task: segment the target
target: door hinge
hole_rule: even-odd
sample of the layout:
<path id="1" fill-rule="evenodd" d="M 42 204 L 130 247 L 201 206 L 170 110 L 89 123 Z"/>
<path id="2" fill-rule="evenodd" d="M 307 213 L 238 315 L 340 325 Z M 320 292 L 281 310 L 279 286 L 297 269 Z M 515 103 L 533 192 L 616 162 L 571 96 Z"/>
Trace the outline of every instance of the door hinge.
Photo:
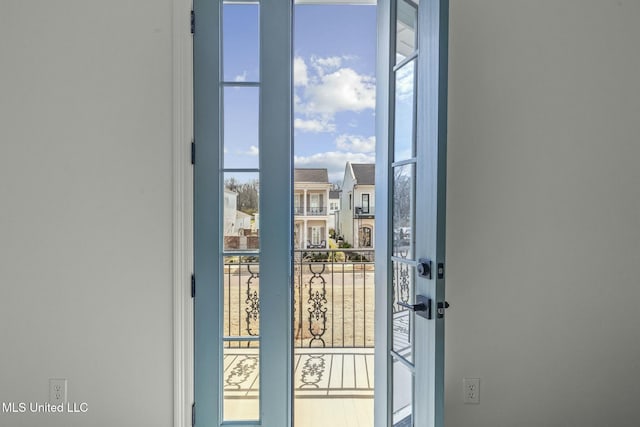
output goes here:
<path id="1" fill-rule="evenodd" d="M 194 427 L 196 422 L 195 409 L 195 401 L 192 405 L 192 412 L 191 419 L 192 427 Z"/>
<path id="2" fill-rule="evenodd" d="M 195 165 L 195 142 L 196 141 L 192 140 L 191 145 L 191 164 L 194 165 Z"/>
<path id="3" fill-rule="evenodd" d="M 437 305 L 437 318 L 441 319 L 443 318 L 445 314 L 445 310 L 450 307 L 450 304 L 446 301 L 442 301 L 444 302 L 438 302 Z"/>
<path id="4" fill-rule="evenodd" d="M 444 263 L 438 263 L 437 266 L 437 278 L 440 279 L 444 279 L 445 270 Z"/>
<path id="5" fill-rule="evenodd" d="M 194 34 L 195 32 L 195 14 L 194 10 L 191 10 L 190 15 L 190 28 L 191 34 Z"/>
<path id="6" fill-rule="evenodd" d="M 195 275 L 193 273 L 191 276 L 191 297 L 193 298 L 195 297 L 196 287 Z"/>

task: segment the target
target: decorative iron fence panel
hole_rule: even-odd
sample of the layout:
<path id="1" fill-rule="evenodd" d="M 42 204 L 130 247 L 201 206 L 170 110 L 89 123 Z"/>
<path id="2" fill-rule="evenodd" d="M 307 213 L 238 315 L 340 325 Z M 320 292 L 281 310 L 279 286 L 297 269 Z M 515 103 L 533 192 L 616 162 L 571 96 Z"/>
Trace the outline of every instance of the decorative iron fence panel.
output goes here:
<path id="1" fill-rule="evenodd" d="M 310 249 L 294 251 L 294 309 L 293 334 L 296 348 L 370 348 L 374 346 L 374 308 L 375 304 L 374 269 L 374 251 L 355 249 Z M 224 269 L 225 304 L 224 311 L 224 332 L 227 340 L 239 340 L 225 343 L 225 347 L 256 347 L 258 342 L 246 341 L 259 336 L 260 315 L 259 292 L 259 264 L 257 258 L 231 257 L 225 260 Z M 398 295 L 401 301 L 404 295 Z"/>

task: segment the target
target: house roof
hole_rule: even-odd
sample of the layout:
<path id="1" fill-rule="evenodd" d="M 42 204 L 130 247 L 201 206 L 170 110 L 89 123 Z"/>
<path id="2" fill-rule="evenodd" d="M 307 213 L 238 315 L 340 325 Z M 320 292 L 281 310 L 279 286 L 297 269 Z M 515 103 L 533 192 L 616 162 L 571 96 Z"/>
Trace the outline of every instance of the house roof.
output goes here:
<path id="1" fill-rule="evenodd" d="M 375 164 L 361 164 L 353 163 L 351 164 L 355 179 L 358 185 L 375 185 Z"/>
<path id="2" fill-rule="evenodd" d="M 328 172 L 326 168 L 294 168 L 294 182 L 306 182 L 325 183 L 329 183 L 328 176 Z"/>
<path id="3" fill-rule="evenodd" d="M 330 190 L 329 193 L 329 198 L 332 199 L 339 199 L 341 191 L 339 190 Z"/>

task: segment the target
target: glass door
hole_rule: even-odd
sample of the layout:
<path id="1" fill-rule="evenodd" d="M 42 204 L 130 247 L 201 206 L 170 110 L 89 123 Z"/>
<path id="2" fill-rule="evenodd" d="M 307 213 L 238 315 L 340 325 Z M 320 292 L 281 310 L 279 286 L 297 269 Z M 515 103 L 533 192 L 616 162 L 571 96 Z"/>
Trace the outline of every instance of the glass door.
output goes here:
<path id="1" fill-rule="evenodd" d="M 388 227 L 379 227 L 376 239 L 376 305 L 378 331 L 376 335 L 376 426 L 411 427 L 431 427 L 443 425 L 444 298 L 444 226 L 446 147 L 447 0 L 381 0 L 378 4 L 380 57 L 378 72 L 378 162 L 382 164 L 376 178 L 376 199 L 387 207 L 384 219 Z"/>

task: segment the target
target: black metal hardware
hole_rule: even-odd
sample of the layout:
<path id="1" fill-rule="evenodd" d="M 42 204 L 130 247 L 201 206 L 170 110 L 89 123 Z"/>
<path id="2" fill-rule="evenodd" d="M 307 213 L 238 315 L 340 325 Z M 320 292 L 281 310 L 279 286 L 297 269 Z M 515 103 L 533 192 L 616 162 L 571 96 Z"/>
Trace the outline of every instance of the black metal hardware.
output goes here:
<path id="1" fill-rule="evenodd" d="M 430 279 L 432 278 L 432 261 L 426 258 L 421 258 L 418 262 L 417 269 L 418 275 L 425 278 Z"/>
<path id="2" fill-rule="evenodd" d="M 438 279 L 443 279 L 444 277 L 444 263 L 438 263 L 437 271 L 437 275 Z"/>
<path id="3" fill-rule="evenodd" d="M 191 164 L 194 165 L 195 163 L 195 143 L 192 139 L 191 148 Z"/>
<path id="4" fill-rule="evenodd" d="M 397 304 L 401 306 L 409 309 L 415 312 L 417 315 L 427 319 L 432 319 L 432 308 L 431 299 L 418 294 L 416 297 L 416 304 L 408 304 L 398 300 Z"/>
<path id="5" fill-rule="evenodd" d="M 195 276 L 193 273 L 191 276 L 191 297 L 194 298 L 195 296 Z"/>
<path id="6" fill-rule="evenodd" d="M 192 427 L 194 427 L 196 423 L 195 406 L 195 401 L 192 405 Z"/>
<path id="7" fill-rule="evenodd" d="M 442 302 L 438 302 L 437 305 L 437 318 L 443 318 L 445 313 L 445 309 L 449 308 L 450 306 L 450 304 L 446 301 Z"/>
<path id="8" fill-rule="evenodd" d="M 195 32 L 195 14 L 194 10 L 191 10 L 190 19 L 191 34 L 194 34 Z"/>

